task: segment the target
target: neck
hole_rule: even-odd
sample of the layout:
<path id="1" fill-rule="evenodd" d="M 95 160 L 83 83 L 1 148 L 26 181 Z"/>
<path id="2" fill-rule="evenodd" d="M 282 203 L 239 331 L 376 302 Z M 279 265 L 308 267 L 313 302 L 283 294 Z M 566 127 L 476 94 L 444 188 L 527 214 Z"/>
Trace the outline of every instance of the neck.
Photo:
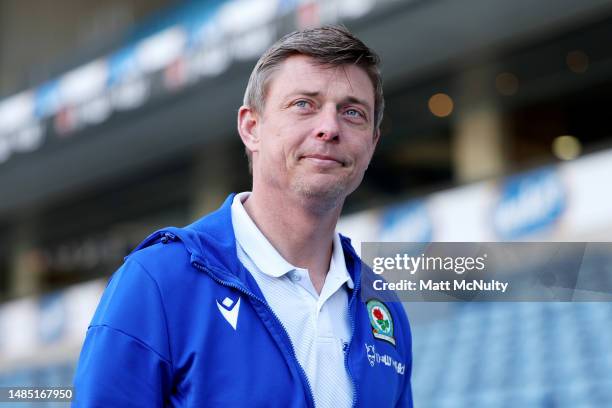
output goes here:
<path id="1" fill-rule="evenodd" d="M 342 207 L 342 202 L 335 205 L 323 205 L 301 197 L 294 197 L 285 193 L 278 194 L 263 193 L 254 186 L 253 191 L 244 204 L 244 208 L 257 226 L 279 253 L 290 263 L 298 267 L 307 269 L 314 287 L 320 294 L 330 263 L 335 229 Z"/>

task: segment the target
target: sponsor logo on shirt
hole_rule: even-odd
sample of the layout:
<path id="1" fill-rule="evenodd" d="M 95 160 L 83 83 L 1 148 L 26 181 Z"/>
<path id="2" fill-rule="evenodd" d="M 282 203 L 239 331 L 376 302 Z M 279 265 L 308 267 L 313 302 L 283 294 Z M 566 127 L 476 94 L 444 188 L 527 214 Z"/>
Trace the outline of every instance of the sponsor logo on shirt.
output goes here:
<path id="1" fill-rule="evenodd" d="M 385 354 L 379 354 L 376 350 L 375 346 L 365 343 L 366 353 L 370 366 L 373 367 L 378 364 L 379 365 L 383 365 L 389 367 L 393 367 L 398 375 L 404 375 L 406 366 L 402 363 L 397 361 L 390 356 Z"/>
<path id="2" fill-rule="evenodd" d="M 227 297 L 220 303 L 217 299 L 217 306 L 221 314 L 234 330 L 236 330 L 240 305 L 240 297 L 235 301 Z"/>

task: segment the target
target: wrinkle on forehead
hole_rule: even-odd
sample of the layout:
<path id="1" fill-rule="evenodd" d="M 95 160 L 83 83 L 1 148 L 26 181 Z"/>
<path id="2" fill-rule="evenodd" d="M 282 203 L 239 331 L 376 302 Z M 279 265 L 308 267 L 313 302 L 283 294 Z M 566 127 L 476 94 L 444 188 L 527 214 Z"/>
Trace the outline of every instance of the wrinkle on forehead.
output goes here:
<path id="1" fill-rule="evenodd" d="M 349 75 L 347 71 L 347 66 L 348 65 L 344 64 L 343 65 L 335 66 L 324 65 L 322 69 L 326 69 L 333 70 L 333 73 L 327 86 L 331 86 L 331 82 L 336 79 L 336 77 L 340 76 L 339 71 L 341 70 L 351 92 L 355 92 Z"/>
<path id="2" fill-rule="evenodd" d="M 341 83 L 342 81 L 341 76 L 343 75 L 349 88 L 351 92 L 355 92 L 347 69 L 349 64 L 337 65 L 331 65 L 323 63 L 316 63 L 316 61 L 313 65 L 322 70 L 331 72 L 330 76 L 326 81 L 329 88 L 334 82 Z"/>
<path id="3" fill-rule="evenodd" d="M 323 74 L 322 78 L 316 78 L 321 81 L 315 84 L 325 84 L 325 90 L 328 91 L 330 87 L 336 84 L 347 84 L 347 88 L 351 94 L 356 96 L 359 99 L 367 100 L 372 99 L 372 104 L 374 101 L 374 88 L 368 75 L 362 68 L 352 64 L 333 65 L 319 62 L 313 58 L 305 56 L 294 56 L 287 59 L 282 69 L 276 72 L 272 81 L 278 80 L 280 75 L 287 74 L 291 84 L 296 84 L 299 79 L 311 77 Z M 359 87 L 352 82 L 351 75 L 349 71 L 353 67 L 357 70 L 352 74 L 354 75 L 358 72 L 363 74 L 364 84 L 369 91 L 367 96 L 357 95 Z M 296 64 L 298 60 L 296 58 L 301 58 L 305 64 L 300 64 L 295 67 L 291 67 L 290 64 Z M 357 80 L 358 78 L 352 78 Z"/>

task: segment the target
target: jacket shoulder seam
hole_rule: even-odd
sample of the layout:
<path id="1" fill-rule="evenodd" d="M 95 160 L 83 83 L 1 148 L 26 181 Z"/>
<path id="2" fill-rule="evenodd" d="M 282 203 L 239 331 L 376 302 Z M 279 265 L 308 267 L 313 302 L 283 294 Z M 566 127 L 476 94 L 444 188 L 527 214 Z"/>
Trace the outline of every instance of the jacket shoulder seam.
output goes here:
<path id="1" fill-rule="evenodd" d="M 157 356 L 163 361 L 172 366 L 171 362 L 160 353 L 145 342 L 137 337 L 126 332 L 122 330 L 111 326 L 107 324 L 96 324 L 91 326 L 90 324 L 89 329 L 100 327 L 107 328 L 124 336 L 128 337 L 144 347 L 153 353 Z"/>
<path id="2" fill-rule="evenodd" d="M 144 265 L 136 259 L 132 259 L 133 263 L 134 261 L 152 281 L 155 285 L 156 290 L 157 290 L 160 301 L 162 308 L 164 322 L 169 356 L 169 362 L 172 369 L 174 371 L 172 352 L 170 342 L 170 336 L 167 316 L 166 309 L 164 301 L 159 285 L 157 281 L 151 274 Z"/>

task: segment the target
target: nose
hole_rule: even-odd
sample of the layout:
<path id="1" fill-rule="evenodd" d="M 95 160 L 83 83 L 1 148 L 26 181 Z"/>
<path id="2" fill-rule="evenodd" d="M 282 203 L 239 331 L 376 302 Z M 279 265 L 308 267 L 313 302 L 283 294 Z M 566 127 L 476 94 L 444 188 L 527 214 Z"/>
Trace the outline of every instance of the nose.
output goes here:
<path id="1" fill-rule="evenodd" d="M 338 143 L 340 135 L 340 127 L 337 114 L 336 108 L 331 106 L 321 111 L 320 116 L 320 120 L 316 133 L 316 138 L 320 140 L 325 142 L 329 142 Z"/>

